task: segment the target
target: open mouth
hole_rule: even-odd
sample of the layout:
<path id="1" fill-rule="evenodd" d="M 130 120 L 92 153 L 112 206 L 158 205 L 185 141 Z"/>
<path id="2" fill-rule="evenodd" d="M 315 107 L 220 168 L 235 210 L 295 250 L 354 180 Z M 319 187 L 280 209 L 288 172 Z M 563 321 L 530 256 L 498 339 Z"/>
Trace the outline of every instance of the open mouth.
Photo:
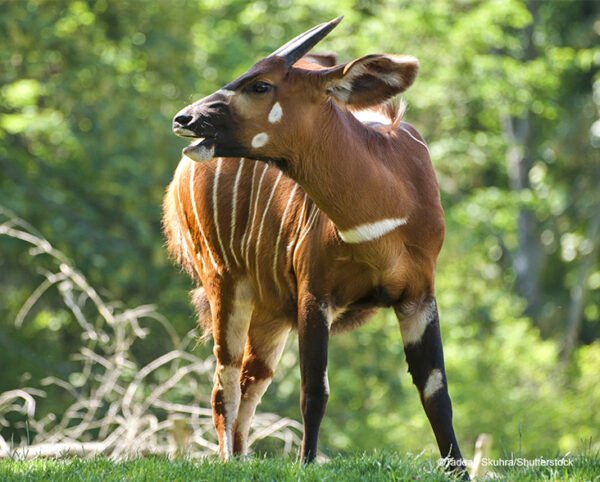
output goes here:
<path id="1" fill-rule="evenodd" d="M 197 162 L 204 162 L 213 159 L 216 147 L 216 136 L 209 136 L 199 137 L 197 133 L 192 130 L 185 128 L 186 127 L 175 126 L 172 131 L 177 135 L 181 137 L 194 138 L 193 142 L 182 150 L 183 155 Z"/>
<path id="2" fill-rule="evenodd" d="M 214 156 L 216 145 L 216 139 L 211 137 L 197 138 L 193 143 L 186 147 L 182 151 L 183 155 L 188 157 L 195 161 L 200 162 L 204 162 L 209 160 L 213 158 Z"/>

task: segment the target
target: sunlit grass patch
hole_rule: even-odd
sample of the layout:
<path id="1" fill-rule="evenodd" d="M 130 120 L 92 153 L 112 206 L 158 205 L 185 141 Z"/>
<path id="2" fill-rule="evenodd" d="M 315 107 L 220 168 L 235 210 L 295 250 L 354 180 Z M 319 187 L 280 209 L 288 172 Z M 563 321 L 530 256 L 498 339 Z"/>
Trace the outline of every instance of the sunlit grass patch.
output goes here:
<path id="1" fill-rule="evenodd" d="M 246 480 L 263 481 L 390 481 L 412 480 L 445 481 L 455 480 L 452 476 L 445 474 L 435 458 L 409 454 L 401 455 L 385 452 L 365 454 L 355 454 L 336 457 L 329 461 L 305 467 L 300 466 L 297 460 L 292 458 L 280 458 L 254 457 L 222 463 L 214 457 L 193 460 L 188 458 L 178 459 L 169 459 L 165 457 L 148 457 L 116 462 L 103 458 L 84 459 L 80 458 L 60 459 L 40 458 L 24 461 L 7 459 L 0 461 L 0 480 L 46 480 L 79 481 L 162 480 L 177 481 L 181 480 L 214 481 Z M 561 468 L 539 467 L 506 467 L 495 469 L 493 474 L 481 480 L 523 480 L 527 481 L 548 480 L 566 480 L 583 481 L 600 480 L 600 454 L 573 456 L 571 465 Z"/>

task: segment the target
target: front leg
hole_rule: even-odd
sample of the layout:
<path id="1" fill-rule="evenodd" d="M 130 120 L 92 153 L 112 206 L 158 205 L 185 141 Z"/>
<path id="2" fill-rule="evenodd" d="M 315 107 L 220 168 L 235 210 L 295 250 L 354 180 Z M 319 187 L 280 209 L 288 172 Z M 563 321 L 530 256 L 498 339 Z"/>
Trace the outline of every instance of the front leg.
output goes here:
<path id="1" fill-rule="evenodd" d="M 319 428 L 324 415 L 329 394 L 329 387 L 327 375 L 327 362 L 329 331 L 331 320 L 331 316 L 328 304 L 307 293 L 299 298 L 298 328 L 301 377 L 301 397 L 300 401 L 304 427 L 301 457 L 301 462 L 308 463 L 313 461 L 316 457 Z"/>
<path id="2" fill-rule="evenodd" d="M 233 455 L 234 427 L 238 412 L 241 398 L 240 377 L 244 349 L 251 317 L 252 303 L 252 294 L 246 282 L 240 282 L 236 285 L 232 280 L 223 279 L 213 287 L 209 296 L 213 321 L 214 352 L 216 359 L 216 367 L 214 376 L 212 396 L 213 419 L 219 440 L 220 458 L 226 461 Z"/>

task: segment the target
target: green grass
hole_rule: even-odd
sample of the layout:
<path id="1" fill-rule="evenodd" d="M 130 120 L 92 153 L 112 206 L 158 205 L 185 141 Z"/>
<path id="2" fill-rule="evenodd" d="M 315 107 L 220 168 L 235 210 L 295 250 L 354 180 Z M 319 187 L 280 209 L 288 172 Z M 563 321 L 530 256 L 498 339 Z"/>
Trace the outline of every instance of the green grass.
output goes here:
<path id="1" fill-rule="evenodd" d="M 413 480 L 450 481 L 456 480 L 442 472 L 435 460 L 420 456 L 400 455 L 389 453 L 376 453 L 338 457 L 322 464 L 301 468 L 295 460 L 275 458 L 252 458 L 245 460 L 237 460 L 224 464 L 212 458 L 195 461 L 184 459 L 171 460 L 160 457 L 144 457 L 122 462 L 114 462 L 106 458 L 95 458 L 91 459 L 71 458 L 60 459 L 40 458 L 26 461 L 10 460 L 0 460 L 0 481 L 25 480 L 98 481 L 147 481 L 235 481 L 239 480 L 270 481 L 386 481 Z M 545 467 L 513 468 L 495 468 L 497 475 L 493 480 L 522 480 L 527 481 L 550 480 L 600 481 L 600 454 L 573 457 L 573 465 L 567 468 L 555 469 Z"/>

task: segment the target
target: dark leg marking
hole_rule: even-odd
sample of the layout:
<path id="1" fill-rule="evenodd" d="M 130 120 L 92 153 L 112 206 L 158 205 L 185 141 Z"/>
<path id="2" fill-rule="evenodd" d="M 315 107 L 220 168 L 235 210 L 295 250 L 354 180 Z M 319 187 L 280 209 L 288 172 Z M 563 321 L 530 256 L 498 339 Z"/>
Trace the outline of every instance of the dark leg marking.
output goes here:
<path id="1" fill-rule="evenodd" d="M 425 328 L 419 340 L 414 337 L 405 343 L 404 349 L 413 382 L 418 389 L 422 404 L 434 432 L 441 456 L 449 458 L 450 470 L 455 469 L 468 480 L 468 476 L 453 429 L 451 400 L 448 393 L 437 305 L 434 298 L 430 303 L 424 304 L 422 309 L 428 311 L 421 316 L 428 316 L 423 326 L 424 319 L 420 316 L 414 316 L 415 323 L 419 323 Z M 397 314 L 401 317 L 403 313 L 397 308 Z"/>
<path id="2" fill-rule="evenodd" d="M 300 301 L 298 329 L 301 377 L 301 409 L 304 426 L 304 432 L 301 456 L 301 461 L 305 463 L 312 462 L 316 456 L 319 430 L 329 396 L 329 387 L 327 377 L 327 362 L 330 316 L 328 307 L 320 303 L 312 296 L 304 296 Z"/>

